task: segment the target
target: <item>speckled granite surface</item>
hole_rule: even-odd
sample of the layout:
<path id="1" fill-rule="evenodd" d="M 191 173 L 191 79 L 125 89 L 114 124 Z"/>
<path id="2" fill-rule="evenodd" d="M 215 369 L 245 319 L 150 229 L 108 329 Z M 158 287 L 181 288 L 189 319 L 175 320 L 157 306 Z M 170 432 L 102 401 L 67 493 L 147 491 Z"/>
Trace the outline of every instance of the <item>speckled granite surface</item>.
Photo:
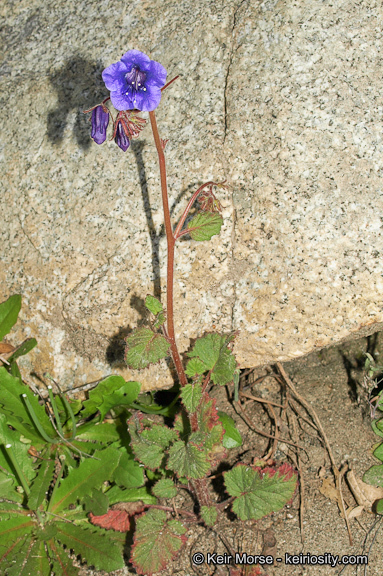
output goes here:
<path id="1" fill-rule="evenodd" d="M 149 127 L 125 155 L 111 143 L 98 147 L 89 140 L 89 124 L 82 112 L 108 95 L 101 81 L 101 71 L 130 48 L 141 49 L 166 67 L 170 77 L 181 73 L 181 77 L 164 96 L 157 113 L 161 136 L 171 139 L 166 152 L 173 217 L 181 214 L 187 197 L 203 180 L 227 178 L 233 187 L 223 197 L 225 224 L 220 236 L 207 243 L 179 242 L 175 290 L 180 318 L 177 331 L 181 350 L 186 350 L 190 339 L 212 328 L 241 331 L 235 347 L 242 367 L 290 359 L 358 332 L 362 326 L 376 330 L 383 321 L 382 213 L 383 121 L 382 6 L 376 2 L 261 2 L 225 0 L 107 2 L 96 0 L 49 3 L 26 0 L 5 3 L 0 11 L 4 20 L 1 80 L 3 220 L 0 232 L 2 251 L 0 278 L 2 299 L 15 292 L 23 293 L 23 307 L 14 340 L 33 334 L 40 345 L 24 362 L 38 371 L 51 371 L 67 388 L 118 371 L 128 378 L 139 378 L 119 364 L 122 337 L 143 318 L 143 299 L 148 292 L 158 296 L 166 285 L 165 249 L 156 154 Z M 172 381 L 165 363 L 140 378 L 146 386 L 161 387 Z"/>

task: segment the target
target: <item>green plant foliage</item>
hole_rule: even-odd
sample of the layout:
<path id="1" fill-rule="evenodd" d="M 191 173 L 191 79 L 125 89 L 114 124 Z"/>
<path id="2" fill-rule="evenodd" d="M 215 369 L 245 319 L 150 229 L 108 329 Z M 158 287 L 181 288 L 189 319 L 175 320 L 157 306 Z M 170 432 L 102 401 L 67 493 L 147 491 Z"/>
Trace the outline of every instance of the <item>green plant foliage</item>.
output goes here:
<path id="1" fill-rule="evenodd" d="M 141 369 L 145 368 L 151 364 L 159 361 L 167 356 L 170 345 L 168 341 L 161 335 L 156 333 L 149 328 L 140 328 L 134 330 L 126 339 L 125 361 L 130 368 L 137 369 Z"/>
<path id="2" fill-rule="evenodd" d="M 163 570 L 179 551 L 186 540 L 185 534 L 186 530 L 182 524 L 176 520 L 167 520 L 166 513 L 161 510 L 152 509 L 138 517 L 136 524 L 136 530 L 134 538 L 134 544 L 132 552 L 132 562 L 138 573 L 146 576 L 150 576 L 156 572 Z"/>
<path id="3" fill-rule="evenodd" d="M 4 367 L 0 367 L 0 413 L 6 414 L 7 423 L 11 425 L 26 437 L 32 441 L 36 447 L 44 443 L 44 440 L 36 428 L 33 420 L 22 395 L 26 395 L 42 427 L 49 436 L 56 437 L 57 435 L 45 411 L 44 407 L 39 404 L 38 400 L 27 386 L 21 383 L 19 379 L 8 373 Z"/>
<path id="4" fill-rule="evenodd" d="M 383 464 L 379 464 L 381 465 L 375 465 L 369 468 L 369 469 L 363 476 L 363 481 L 374 486 L 381 487 L 383 487 Z"/>
<path id="5" fill-rule="evenodd" d="M 191 377 L 197 375 L 201 375 L 208 371 L 211 371 L 211 379 L 214 384 L 224 385 L 234 380 L 234 375 L 237 365 L 235 357 L 228 346 L 233 340 L 234 336 L 223 336 L 213 333 L 205 336 L 197 340 L 192 351 L 187 354 L 191 360 L 187 363 L 186 374 Z"/>
<path id="6" fill-rule="evenodd" d="M 19 346 L 15 349 L 12 355 L 8 357 L 8 362 L 11 363 L 15 361 L 20 357 L 27 354 L 28 353 L 37 345 L 37 342 L 35 338 L 28 338 Z"/>
<path id="7" fill-rule="evenodd" d="M 154 297 L 150 295 L 148 295 L 145 300 L 145 305 L 148 310 L 155 316 L 163 312 L 163 307 L 160 301 Z"/>
<path id="8" fill-rule="evenodd" d="M 108 510 L 109 504 L 109 500 L 107 495 L 100 490 L 94 488 L 91 494 L 86 495 L 83 499 L 84 510 L 88 513 L 91 512 L 97 516 L 105 515 Z"/>
<path id="9" fill-rule="evenodd" d="M 114 479 L 117 485 L 126 488 L 134 488 L 142 486 L 145 482 L 142 465 L 135 461 L 133 455 L 122 449 L 119 464 L 114 473 Z"/>
<path id="10" fill-rule="evenodd" d="M 201 509 L 201 516 L 203 520 L 207 526 L 212 527 L 216 524 L 218 515 L 216 506 L 202 506 Z"/>
<path id="11" fill-rule="evenodd" d="M 132 449 L 138 460 L 151 470 L 160 468 L 165 456 L 165 452 L 169 445 L 178 438 L 177 432 L 164 425 L 152 424 L 149 421 L 147 427 L 144 426 L 143 415 L 131 417 L 128 423 Z"/>
<path id="12" fill-rule="evenodd" d="M 233 510 L 241 520 L 259 519 L 266 515 L 279 510 L 293 498 L 297 485 L 297 473 L 290 465 L 284 464 L 278 468 L 268 468 L 262 469 L 255 467 L 247 466 L 243 464 L 238 464 L 231 470 L 224 474 L 224 480 L 227 492 L 235 498 L 232 506 Z"/>
<path id="13" fill-rule="evenodd" d="M 225 431 L 223 438 L 223 446 L 228 449 L 236 448 L 242 445 L 242 438 L 236 426 L 235 422 L 232 417 L 221 411 L 218 411 L 219 419 Z"/>
<path id="14" fill-rule="evenodd" d="M 111 534 L 101 529 L 94 526 L 88 527 L 78 526 L 74 524 L 63 522 L 56 522 L 57 533 L 56 538 L 61 544 L 76 552 L 81 551 L 82 558 L 89 564 L 94 565 L 97 570 L 105 570 L 109 572 L 125 567 L 122 554 L 124 541 L 123 536 L 118 539 L 114 536 L 112 540 Z M 106 534 L 109 534 L 109 538 L 105 538 Z"/>
<path id="15" fill-rule="evenodd" d="M 51 458 L 49 453 L 46 453 L 44 459 L 42 460 L 36 476 L 31 487 L 31 491 L 28 500 L 28 506 L 33 510 L 37 510 L 43 502 L 45 498 L 53 478 L 55 467 L 55 457 L 54 453 Z"/>
<path id="16" fill-rule="evenodd" d="M 221 215 L 217 212 L 200 212 L 189 222 L 187 229 L 190 235 L 193 240 L 202 241 L 206 241 L 210 240 L 212 236 L 220 233 L 221 227 L 223 223 L 223 219 Z"/>
<path id="17" fill-rule="evenodd" d="M 93 458 L 86 459 L 79 468 L 72 470 L 68 477 L 63 480 L 58 488 L 55 492 L 50 503 L 50 511 L 57 514 L 59 512 L 73 504 L 79 499 L 87 495 L 92 488 L 100 488 L 105 481 L 110 479 L 119 462 L 121 456 L 121 452 L 115 449 L 109 448 L 108 450 L 98 451 L 94 453 Z"/>
<path id="18" fill-rule="evenodd" d="M 100 420 L 102 421 L 107 413 L 116 406 L 129 406 L 137 399 L 141 387 L 140 383 L 133 381 L 127 382 L 120 376 L 116 375 L 112 375 L 99 382 L 96 388 L 89 392 L 89 399 L 83 402 L 84 408 L 80 417 L 85 418 L 100 411 Z"/>
<path id="19" fill-rule="evenodd" d="M 109 502 L 109 506 L 121 502 L 134 502 L 141 501 L 145 504 L 156 504 L 157 500 L 153 495 L 151 495 L 146 487 L 129 489 L 122 489 L 118 486 L 113 486 L 106 492 Z"/>
<path id="20" fill-rule="evenodd" d="M 12 295 L 5 301 L 0 304 L 0 341 L 8 334 L 16 322 L 21 308 L 21 295 Z"/>
<path id="21" fill-rule="evenodd" d="M 181 395 L 182 401 L 186 409 L 190 413 L 194 413 L 197 409 L 201 400 L 202 394 L 202 387 L 200 382 L 196 381 L 191 384 L 187 384 L 181 391 Z"/>
<path id="22" fill-rule="evenodd" d="M 207 451 L 202 448 L 200 444 L 200 436 L 197 438 L 191 435 L 188 442 L 180 441 L 175 442 L 171 447 L 169 451 L 168 469 L 173 471 L 179 477 L 185 477 L 193 479 L 197 479 L 202 478 L 207 475 L 211 467 L 211 464 L 208 457 Z M 197 439 L 197 443 L 193 442 Z"/>
<path id="23" fill-rule="evenodd" d="M 154 495 L 160 498 L 172 498 L 176 496 L 177 490 L 175 485 L 172 479 L 168 478 L 162 478 L 154 485 L 152 490 Z"/>

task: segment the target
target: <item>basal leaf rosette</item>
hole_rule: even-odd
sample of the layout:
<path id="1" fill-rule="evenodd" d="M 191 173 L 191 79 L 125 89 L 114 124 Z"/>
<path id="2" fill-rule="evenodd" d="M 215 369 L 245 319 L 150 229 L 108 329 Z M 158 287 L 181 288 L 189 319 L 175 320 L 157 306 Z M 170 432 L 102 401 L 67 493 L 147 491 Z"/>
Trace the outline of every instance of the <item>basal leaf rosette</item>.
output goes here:
<path id="1" fill-rule="evenodd" d="M 164 569 L 170 561 L 174 558 L 181 548 L 186 542 L 185 529 L 181 522 L 177 520 L 168 520 L 165 512 L 157 509 L 151 509 L 137 518 L 135 534 L 131 560 L 138 573 L 146 576 L 150 576 Z"/>
<path id="2" fill-rule="evenodd" d="M 226 490 L 234 499 L 232 506 L 233 510 L 241 520 L 259 519 L 271 513 L 279 510 L 289 502 L 293 497 L 297 487 L 297 473 L 289 464 L 285 463 L 279 467 L 270 467 L 262 469 L 258 467 L 250 466 L 239 464 L 232 469 L 224 474 L 224 479 Z"/>

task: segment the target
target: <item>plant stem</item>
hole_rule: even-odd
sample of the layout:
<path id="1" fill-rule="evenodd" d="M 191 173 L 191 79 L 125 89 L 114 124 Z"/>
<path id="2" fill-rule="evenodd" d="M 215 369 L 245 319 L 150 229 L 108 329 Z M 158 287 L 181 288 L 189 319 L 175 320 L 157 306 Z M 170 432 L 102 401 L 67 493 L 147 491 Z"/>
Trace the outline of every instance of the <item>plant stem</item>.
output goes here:
<path id="1" fill-rule="evenodd" d="M 167 186 L 166 169 L 165 156 L 158 130 L 156 119 L 155 112 L 151 111 L 149 115 L 153 134 L 158 156 L 160 171 L 162 197 L 164 213 L 164 218 L 167 243 L 167 330 L 168 338 L 171 348 L 171 353 L 180 382 L 181 386 L 187 385 L 187 380 L 178 350 L 175 337 L 174 323 L 173 300 L 174 264 L 175 239 L 173 234 L 170 216 Z"/>

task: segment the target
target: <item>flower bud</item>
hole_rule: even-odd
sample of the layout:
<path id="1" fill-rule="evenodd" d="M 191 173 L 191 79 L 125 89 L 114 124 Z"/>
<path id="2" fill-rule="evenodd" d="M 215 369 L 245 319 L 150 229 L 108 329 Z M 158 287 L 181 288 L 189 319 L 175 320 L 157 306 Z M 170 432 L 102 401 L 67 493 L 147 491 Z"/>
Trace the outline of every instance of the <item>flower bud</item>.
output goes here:
<path id="1" fill-rule="evenodd" d="M 106 139 L 106 132 L 109 122 L 109 112 L 106 107 L 99 105 L 94 107 L 92 111 L 92 119 L 91 117 L 92 127 L 91 136 L 97 144 L 102 144 Z"/>
<path id="2" fill-rule="evenodd" d="M 126 134 L 123 125 L 121 121 L 118 121 L 115 130 L 115 141 L 118 146 L 125 152 L 128 148 L 130 145 L 130 140 Z"/>

